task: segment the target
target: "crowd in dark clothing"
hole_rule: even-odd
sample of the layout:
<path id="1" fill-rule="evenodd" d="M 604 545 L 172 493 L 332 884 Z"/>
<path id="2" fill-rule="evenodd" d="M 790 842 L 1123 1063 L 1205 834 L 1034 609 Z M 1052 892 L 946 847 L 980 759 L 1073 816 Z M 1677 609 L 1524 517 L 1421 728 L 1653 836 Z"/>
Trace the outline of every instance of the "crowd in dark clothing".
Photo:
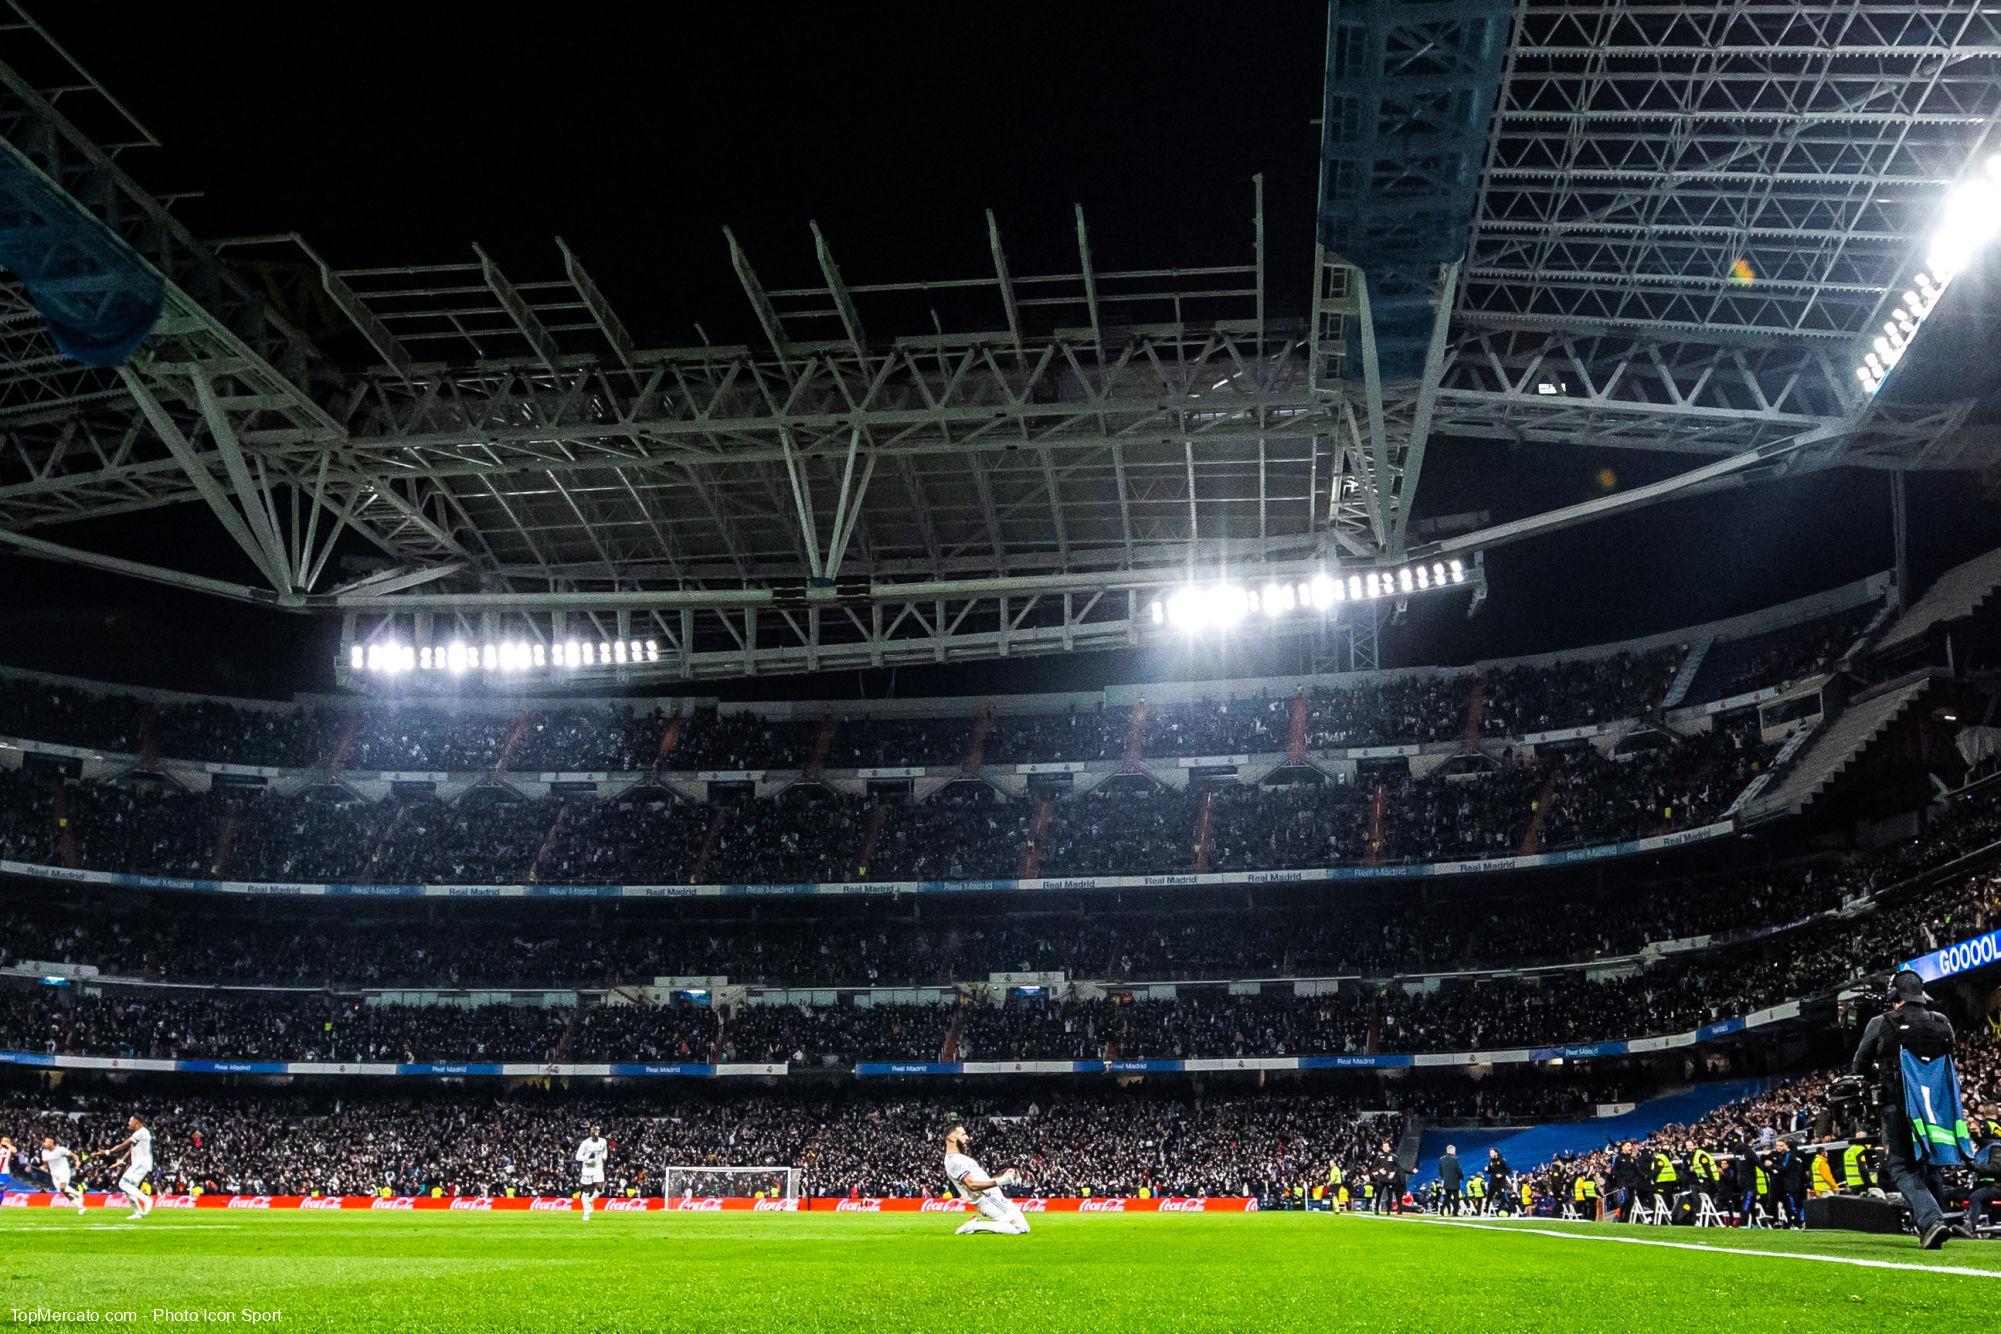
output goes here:
<path id="1" fill-rule="evenodd" d="M 0 1039 L 15 1049 L 105 1055 L 343 1060 L 706 1060 L 787 1061 L 836 1066 L 863 1060 L 1170 1059 L 1483 1050 L 1673 1034 L 1828 990 L 2001 922 L 2001 878 L 1985 871 L 1886 903 L 1872 913 L 1821 921 L 1742 944 L 1670 958 L 1635 975 L 1594 980 L 1581 973 L 1449 979 L 1435 989 L 1350 984 L 1319 994 L 1298 995 L 1289 982 L 1181 987 L 1170 1000 L 1138 990 L 1079 997 L 1071 988 L 931 1004 L 746 1005 L 725 1021 L 706 1005 L 380 1005 L 317 992 L 162 992 L 150 987 L 0 991 Z"/>
<path id="2" fill-rule="evenodd" d="M 814 783 L 796 783 L 774 796 L 691 802 L 646 784 L 614 798 L 530 797 L 500 780 L 478 784 L 448 804 L 427 792 L 397 792 L 373 802 L 336 783 L 282 793 L 197 792 L 161 781 L 67 783 L 59 818 L 53 780 L 29 772 L 0 770 L 0 856 L 20 861 L 181 878 L 402 884 L 639 883 L 811 883 L 879 879 L 1008 879 L 1034 872 L 1044 876 L 1167 874 L 1477 858 L 1633 839 L 1714 820 L 1770 756 L 1740 733 L 1723 730 L 1612 760 L 1594 749 L 1428 776 L 1197 789 L 1166 787 L 1140 775 L 1121 776 L 1082 794 L 1049 800 L 1045 829 L 1037 799 L 1009 799 L 981 781 L 959 781 L 921 801 L 851 795 Z"/>
<path id="3" fill-rule="evenodd" d="M 662 1095 L 594 1096 L 524 1087 L 499 1097 L 431 1091 L 412 1096 L 259 1092 L 254 1096 L 125 1097 L 111 1093 L 21 1093 L 0 1107 L 0 1124 L 16 1144 L 37 1144 L 44 1133 L 85 1153 L 79 1184 L 102 1190 L 116 1174 L 103 1150 L 125 1137 L 125 1117 L 138 1112 L 154 1132 L 158 1190 L 258 1194 L 568 1194 L 578 1188 L 574 1148 L 595 1123 L 610 1143 L 607 1192 L 660 1195 L 669 1166 L 799 1168 L 804 1195 L 928 1196 L 945 1193 L 941 1140 L 948 1125 L 963 1120 L 972 1134 L 971 1151 L 992 1169 L 1016 1168 L 1024 1195 L 1268 1195 L 1323 1178 L 1328 1163 L 1377 1138 L 1402 1136 L 1403 1118 L 1327 1093 L 1104 1090 L 1050 1087 L 951 1096 L 880 1095 L 867 1091 L 674 1098 Z M 698 1178 L 704 1190 L 749 1194 L 745 1179 Z"/>
<path id="4" fill-rule="evenodd" d="M 995 902 L 942 915 L 899 905 L 856 917 L 811 911 L 719 917 L 643 903 L 577 904 L 553 914 L 543 904 L 285 901 L 232 919 L 226 931 L 176 897 L 135 902 L 114 892 L 67 888 L 60 896 L 14 899 L 0 918 L 0 958 L 95 966 L 107 974 L 159 981 L 358 987 L 601 987 L 683 975 L 775 986 L 918 986 L 980 981 L 993 971 L 1055 973 L 1114 982 L 1405 974 L 1584 961 L 1631 955 L 1649 944 L 1707 936 L 1719 944 L 1836 909 L 2001 840 L 2001 808 L 1985 790 L 1953 801 L 1919 837 L 1870 853 L 1640 886 L 1622 882 L 1580 895 L 1528 891 L 1416 901 L 1393 891 L 1370 903 L 1289 892 L 1267 903 L 1216 902 L 1200 890 L 1134 902 L 1081 898 L 1055 908 Z M 1968 877 L 1955 891 L 1926 895 L 1923 912 L 1879 915 L 1891 934 L 1879 939 L 1878 917 L 1856 919 L 1824 946 L 1842 967 L 1862 967 L 1885 948 L 1921 953 L 1976 933 L 2001 917 L 1984 877 Z M 598 845 L 631 863 L 649 854 L 607 817 L 624 808 L 587 805 Z M 963 829 L 992 818 L 988 801 L 970 803 L 954 822 Z M 676 827 L 682 847 L 699 846 L 704 828 L 691 820 Z M 1799 979 L 1809 986 L 1826 975 L 1817 965 Z M 1259 800 L 1283 800 L 1301 790 L 1284 788 Z"/>
<path id="5" fill-rule="evenodd" d="M 1672 1124 L 1641 1140 L 1614 1142 L 1589 1153 L 1564 1155 L 1526 1170 L 1521 1177 L 1551 1213 L 1570 1203 L 1604 1201 L 1608 1216 L 1631 1220 L 1640 1208 L 1672 1203 L 1681 1196 L 1709 1195 L 1719 1214 L 1734 1221 L 1752 1219 L 1777 1225 L 1801 1223 L 1801 1206 L 1817 1177 L 1821 1188 L 1895 1190 L 1884 1171 L 1874 1115 L 1852 1103 L 1843 1108 L 1830 1094 L 1837 1072 L 1828 1071 L 1787 1079 L 1764 1093 L 1723 1106 L 1690 1124 Z M 2001 1139 L 2001 1013 L 1981 1019 L 1960 1034 L 1956 1063 L 1970 1136 L 1977 1145 Z M 1802 1145 L 1846 1143 L 1858 1132 L 1867 1142 L 1850 1163 L 1844 1148 L 1826 1154 L 1817 1172 L 1814 1153 Z M 1579 1180 L 1589 1180 L 1595 1189 L 1578 1192 Z"/>
<path id="6" fill-rule="evenodd" d="M 795 770 L 808 765 L 826 736 L 825 763 L 834 768 L 960 765 L 978 749 L 986 763 L 1117 760 L 1132 752 L 1138 720 L 1138 754 L 1154 758 L 1286 752 L 1296 738 L 1312 750 L 1455 741 L 1468 734 L 1478 696 L 1478 735 L 1501 737 L 1652 715 L 1673 679 L 1685 650 L 1675 646 L 1638 654 L 1616 652 L 1533 666 L 1406 671 L 1307 686 L 1303 691 L 1197 700 L 1073 706 L 1039 713 L 968 709 L 937 717 L 793 716 L 647 702 L 451 707 L 410 701 L 277 703 L 183 696 L 157 698 L 66 680 L 0 675 L 0 735 L 114 753 L 268 767 L 403 772 L 597 772 Z M 1874 607 L 1715 647 L 1711 652 L 1730 667 L 1686 702 L 1697 703 L 1754 685 L 1775 684 L 1828 665 Z"/>

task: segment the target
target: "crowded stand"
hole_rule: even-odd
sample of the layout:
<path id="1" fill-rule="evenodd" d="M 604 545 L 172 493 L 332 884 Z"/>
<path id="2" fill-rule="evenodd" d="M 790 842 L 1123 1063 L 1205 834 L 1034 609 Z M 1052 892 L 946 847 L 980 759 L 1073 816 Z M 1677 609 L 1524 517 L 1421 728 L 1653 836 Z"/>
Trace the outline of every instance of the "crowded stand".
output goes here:
<path id="1" fill-rule="evenodd" d="M 1483 734 L 1498 737 L 1523 735 L 1649 715 L 1655 709 L 1679 669 L 1682 652 L 1679 648 L 1663 648 L 1640 654 L 1621 652 L 1601 657 L 1567 660 L 1544 666 L 1495 668 L 1481 674 Z"/>
<path id="2" fill-rule="evenodd" d="M 1832 669 L 1841 654 L 1851 647 L 1878 613 L 1878 604 L 1870 603 L 1833 616 L 1815 619 L 1774 631 L 1716 644 L 1704 661 L 1696 683 L 1697 699 L 1727 698 L 1770 686 L 1781 686 Z"/>
<path id="3" fill-rule="evenodd" d="M 1029 802 L 950 795 L 939 812 L 928 802 L 892 801 L 879 815 L 873 800 L 802 782 L 769 799 L 749 796 L 690 811 L 661 788 L 596 803 L 561 797 L 528 798 L 504 782 L 483 783 L 449 805 L 422 791 L 366 802 L 338 784 L 280 793 L 193 792 L 158 782 L 68 784 L 68 821 L 83 869 L 192 878 L 313 879 L 375 883 L 502 884 L 565 878 L 614 883 L 813 883 L 908 875 L 914 878 L 1011 878 L 1032 864 L 1042 876 L 1185 873 L 1202 861 L 1197 831 L 1205 825 L 1223 853 L 1209 864 L 1235 870 L 1477 858 L 1625 840 L 1691 827 L 1715 818 L 1770 755 L 1738 733 L 1722 731 L 1611 760 L 1592 749 L 1465 772 L 1385 775 L 1367 796 L 1331 780 L 1305 793 L 1269 788 L 1231 790 L 1204 821 L 1200 794 L 1126 774 L 1082 794 L 1049 801 L 1047 830 Z M 15 861 L 48 858 L 52 839 L 34 823 L 51 798 L 30 779 L 1 784 L 0 852 Z M 629 861 L 606 856 L 603 835 L 616 830 L 636 855 Z M 717 837 L 691 840 L 684 827 L 711 821 Z M 1381 837 L 1372 841 L 1365 806 L 1379 804 Z"/>
<path id="4" fill-rule="evenodd" d="M 453 1006 L 378 1005 L 317 993 L 173 992 L 119 988 L 97 994 L 0 991 L 0 1040 L 17 1049 L 99 1055 L 330 1060 L 549 1060 L 559 1047 L 572 1060 L 708 1059 L 803 1062 L 830 1066 L 866 1060 L 934 1060 L 949 1046 L 964 1060 L 1191 1058 L 1481 1050 L 1674 1034 L 1830 989 L 2001 921 L 2001 878 L 1984 871 L 1860 918 L 1823 921 L 1749 944 L 1673 958 L 1636 975 L 1593 980 L 1577 973 L 1454 980 L 1434 991 L 1363 985 L 1321 995 L 1297 995 L 1283 983 L 1247 993 L 1213 987 L 1185 989 L 1171 1001 L 1114 992 L 1098 998 L 1010 995 L 998 1005 L 970 1001 L 899 1005 L 743 1006 L 733 1015 L 701 1005 Z"/>
<path id="5" fill-rule="evenodd" d="M 1691 1191 L 1708 1195 L 1726 1221 L 1774 1226 L 1799 1226 L 1802 1203 L 1809 1195 L 1894 1188 L 1882 1170 L 1880 1149 L 1866 1141 L 1855 1155 L 1845 1153 L 1847 1124 L 1831 1088 L 1843 1070 L 1812 1073 L 1784 1080 L 1766 1092 L 1721 1106 L 1690 1124 L 1669 1124 L 1641 1139 L 1606 1143 L 1602 1149 L 1565 1155 L 1522 1168 L 1515 1188 L 1527 1187 L 1537 1212 L 1556 1214 L 1564 1202 L 1604 1200 L 1607 1217 L 1630 1221 L 1661 1198 Z M 1988 1142 L 2001 1135 L 2001 1017 L 1960 1034 L 1955 1059 L 1963 1103 L 1975 1141 Z M 1580 1192 L 1578 1182 L 1589 1181 L 1592 1187 Z"/>
<path id="6" fill-rule="evenodd" d="M 0 736 L 117 753 L 278 768 L 322 768 L 364 772 L 595 772 L 797 770 L 811 759 L 829 720 L 834 724 L 825 759 L 830 768 L 958 765 L 965 760 L 978 723 L 972 714 L 898 718 L 766 717 L 748 709 L 695 708 L 675 715 L 673 702 L 529 703 L 524 711 L 461 709 L 407 701 L 365 705 L 255 702 L 180 696 L 159 699 L 52 678 L 0 674 Z M 1496 738 L 1653 715 L 1684 652 L 1677 647 L 1574 657 L 1537 665 L 1397 671 L 1350 682 L 1315 682 L 1302 690 L 1305 745 L 1318 750 L 1453 741 L 1466 737 L 1473 698 L 1480 696 L 1479 735 Z M 1293 740 L 1293 692 L 1147 703 L 1139 742 L 1144 757 L 1165 758 L 1282 752 Z M 1873 605 L 1712 647 L 1691 703 L 1785 682 L 1827 667 L 1874 613 Z M 1136 705 L 1073 705 L 1048 712 L 992 712 L 981 748 L 985 763 L 1104 762 L 1127 756 Z"/>
<path id="7" fill-rule="evenodd" d="M 1357 1156 L 1404 1132 L 1401 1116 L 1317 1092 L 1034 1089 L 953 1097 L 874 1096 L 862 1091 L 673 1100 L 564 1094 L 523 1088 L 503 1097 L 274 1094 L 254 1100 L 177 1095 L 149 1100 L 163 1189 L 166 1193 L 468 1195 L 568 1194 L 575 1180 L 574 1148 L 583 1126 L 599 1123 L 611 1145 L 609 1186 L 613 1194 L 660 1194 L 668 1165 L 799 1168 L 803 1195 L 932 1196 L 942 1191 L 935 1146 L 945 1126 L 961 1118 L 976 1127 L 983 1154 L 1018 1165 L 1025 1181 L 1043 1196 L 1270 1195 L 1324 1180 L 1329 1162 Z M 80 1146 L 114 1143 L 121 1135 L 130 1101 L 89 1094 L 18 1094 L 0 1107 L 0 1120 L 16 1143 L 34 1143 L 46 1132 Z M 81 1180 L 93 1190 L 108 1185 L 109 1160 L 84 1160 Z"/>
<path id="8" fill-rule="evenodd" d="M 9 905 L 0 939 L 5 958 L 97 966 L 107 974 L 160 981 L 391 987 L 423 985 L 592 987 L 643 982 L 655 976 L 720 976 L 760 985 L 919 986 L 981 980 L 991 971 L 1062 972 L 1073 978 L 1131 981 L 1400 974 L 1575 962 L 1630 955 L 1650 943 L 1772 929 L 1839 908 L 2001 840 L 2001 812 L 1992 789 L 1984 789 L 1949 804 L 1923 834 L 1874 852 L 1673 881 L 1672 892 L 1633 893 L 1624 885 L 1582 898 L 1523 891 L 1421 902 L 1394 894 L 1374 903 L 1287 899 L 1264 905 L 1182 898 L 1163 905 L 1080 902 L 1061 909 L 992 905 L 939 918 L 897 915 L 861 923 L 766 915 L 753 920 L 663 919 L 641 906 L 582 909 L 566 921 L 527 911 L 471 914 L 465 904 L 448 909 L 450 929 L 392 906 L 288 904 L 285 918 L 243 917 L 224 934 L 171 902 L 136 911 L 83 889 Z M 1929 895 L 1911 947 L 1920 953 L 1982 930 L 1998 918 L 1977 877 L 1966 880 L 1964 897 Z M 626 866 L 654 855 L 618 822 L 624 808 L 579 802 L 563 821 L 595 819 L 575 848 L 598 848 Z M 1002 806 L 984 784 L 953 785 L 987 795 L 917 834 L 909 850 L 877 849 L 877 859 L 915 857 L 945 827 L 990 822 Z M 1311 801 L 1353 788 L 1300 785 L 1241 802 Z M 678 828 L 682 855 L 698 848 L 707 828 L 691 815 L 647 828 Z M 1024 831 L 1014 823 L 993 840 L 1000 858 Z"/>

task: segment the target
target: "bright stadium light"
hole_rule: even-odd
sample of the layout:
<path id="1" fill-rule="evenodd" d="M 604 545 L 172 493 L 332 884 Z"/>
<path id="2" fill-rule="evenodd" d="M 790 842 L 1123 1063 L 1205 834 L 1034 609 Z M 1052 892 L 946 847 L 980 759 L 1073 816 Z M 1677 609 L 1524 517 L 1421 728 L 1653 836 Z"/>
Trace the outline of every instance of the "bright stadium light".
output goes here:
<path id="1" fill-rule="evenodd" d="M 1466 564 L 1456 559 L 1339 574 L 1319 573 L 1295 582 L 1272 580 L 1252 590 L 1231 582 L 1181 586 L 1151 600 L 1146 613 L 1154 626 L 1170 626 L 1191 634 L 1210 629 L 1227 630 L 1255 613 L 1267 621 L 1279 621 L 1304 612 L 1334 613 L 1342 604 L 1423 595 L 1467 583 Z"/>
<path id="2" fill-rule="evenodd" d="M 2001 154 L 1986 163 L 1986 179 L 1976 177 L 1962 182 L 1948 196 L 1926 252 L 1925 267 L 1913 275 L 1910 287 L 1901 293 L 1902 302 L 1890 311 L 1878 335 L 1873 335 L 1854 372 L 1866 396 L 1879 391 L 1956 275 L 1970 266 L 1981 251 L 2001 234 Z"/>

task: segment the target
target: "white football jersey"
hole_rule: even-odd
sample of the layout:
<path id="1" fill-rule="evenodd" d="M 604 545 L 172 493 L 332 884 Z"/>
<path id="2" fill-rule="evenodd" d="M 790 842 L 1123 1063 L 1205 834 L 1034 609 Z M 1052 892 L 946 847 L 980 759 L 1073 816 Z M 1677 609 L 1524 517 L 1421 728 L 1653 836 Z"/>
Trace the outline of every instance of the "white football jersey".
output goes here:
<path id="1" fill-rule="evenodd" d="M 72 1174 L 74 1157 L 71 1150 L 66 1147 L 58 1145 L 42 1151 L 41 1158 L 52 1179 L 65 1182 Z"/>
<path id="2" fill-rule="evenodd" d="M 133 1132 L 129 1165 L 132 1170 L 142 1172 L 152 1170 L 154 1165 L 151 1130 L 143 1127 Z"/>
<path id="3" fill-rule="evenodd" d="M 582 1140 L 574 1156 L 585 1172 L 602 1171 L 608 1157 L 608 1143 L 603 1137 L 593 1137 Z"/>
<path id="4" fill-rule="evenodd" d="M 974 1159 L 965 1154 L 953 1152 L 944 1156 L 944 1168 L 946 1175 L 960 1198 L 968 1202 L 975 1202 L 983 1196 L 1004 1200 L 1004 1192 L 997 1186 L 985 1191 L 976 1191 L 965 1185 L 965 1178 L 969 1175 L 977 1175 L 983 1178 L 990 1178 Z"/>

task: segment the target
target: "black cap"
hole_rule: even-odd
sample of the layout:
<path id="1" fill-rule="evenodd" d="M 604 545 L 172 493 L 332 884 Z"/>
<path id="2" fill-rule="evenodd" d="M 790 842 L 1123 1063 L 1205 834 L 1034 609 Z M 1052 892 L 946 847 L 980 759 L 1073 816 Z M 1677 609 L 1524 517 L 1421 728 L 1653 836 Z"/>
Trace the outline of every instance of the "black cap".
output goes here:
<path id="1" fill-rule="evenodd" d="M 1904 969 L 1894 974 L 1890 980 L 1887 997 L 1894 1003 L 1913 1003 L 1929 1004 L 1932 1000 L 1925 991 L 1922 976 L 1914 970 Z"/>

